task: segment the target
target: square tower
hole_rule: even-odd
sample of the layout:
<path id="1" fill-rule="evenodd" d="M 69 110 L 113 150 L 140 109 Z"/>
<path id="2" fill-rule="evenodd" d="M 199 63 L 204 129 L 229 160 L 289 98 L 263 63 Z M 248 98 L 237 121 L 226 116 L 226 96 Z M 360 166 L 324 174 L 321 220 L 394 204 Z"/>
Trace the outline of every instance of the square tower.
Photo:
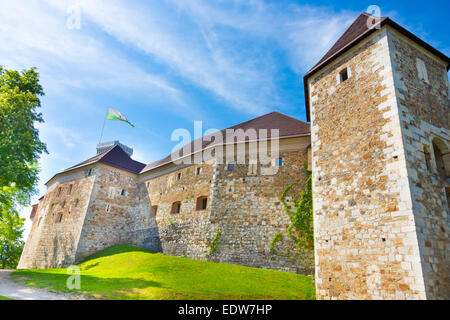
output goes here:
<path id="1" fill-rule="evenodd" d="M 388 18 L 378 18 L 364 13 L 357 19 L 332 48 L 304 78 L 307 116 L 311 124 L 315 241 L 316 289 L 317 299 L 444 299 L 450 297 L 449 270 L 448 218 L 450 124 L 449 119 L 449 86 L 447 73 L 450 59 Z"/>

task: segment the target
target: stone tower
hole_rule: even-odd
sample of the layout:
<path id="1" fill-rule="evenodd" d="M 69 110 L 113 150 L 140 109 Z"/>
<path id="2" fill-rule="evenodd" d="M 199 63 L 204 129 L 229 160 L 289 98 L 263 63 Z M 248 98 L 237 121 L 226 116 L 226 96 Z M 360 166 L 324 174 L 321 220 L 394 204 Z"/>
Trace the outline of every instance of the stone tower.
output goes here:
<path id="1" fill-rule="evenodd" d="M 450 297 L 449 280 L 449 222 L 448 218 L 450 125 L 449 116 L 449 85 L 448 80 L 449 58 L 412 34 L 388 18 L 377 18 L 363 13 L 317 65 L 304 76 L 307 114 L 311 123 L 312 154 L 315 227 L 316 286 L 318 299 L 444 299 Z"/>

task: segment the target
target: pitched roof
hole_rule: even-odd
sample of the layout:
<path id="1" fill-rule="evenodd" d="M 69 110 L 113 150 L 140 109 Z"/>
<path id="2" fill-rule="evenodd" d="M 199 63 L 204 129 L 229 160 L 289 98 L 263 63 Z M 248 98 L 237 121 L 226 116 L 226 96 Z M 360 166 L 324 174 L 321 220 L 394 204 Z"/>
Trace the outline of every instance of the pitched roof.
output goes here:
<path id="1" fill-rule="evenodd" d="M 312 75 L 352 48 L 364 39 L 378 30 L 377 26 L 383 27 L 383 26 L 388 25 L 392 27 L 402 34 L 426 49 L 447 63 L 447 71 L 449 70 L 450 64 L 450 58 L 399 25 L 387 17 L 378 18 L 366 13 L 362 13 L 324 56 L 312 69 L 305 74 L 304 78 L 305 98 L 307 120 L 309 123 L 310 119 L 309 92 L 307 79 Z M 378 21 L 371 26 L 369 19 L 374 19 L 375 17 Z"/>
<path id="2" fill-rule="evenodd" d="M 146 165 L 132 159 L 120 146 L 116 145 L 93 157 L 76 165 L 64 170 L 64 172 L 82 167 L 90 164 L 97 163 L 102 163 L 107 165 L 113 167 L 132 173 L 138 174 Z"/>
<path id="3" fill-rule="evenodd" d="M 235 130 L 242 129 L 245 131 L 249 129 L 255 129 L 257 133 L 257 138 L 259 141 L 259 129 L 268 129 L 267 133 L 268 137 L 261 137 L 261 140 L 271 138 L 271 129 L 279 129 L 279 138 L 284 138 L 306 136 L 310 135 L 310 125 L 304 122 L 280 113 L 278 112 L 273 112 L 257 118 L 241 123 L 220 131 L 222 137 L 226 137 L 226 130 L 231 129 Z M 198 152 L 212 146 L 221 145 L 213 140 L 209 141 L 208 137 L 211 137 L 215 134 L 213 134 L 195 140 L 168 156 L 162 159 L 148 165 L 140 172 L 143 173 L 172 162 L 172 159 L 177 159 L 181 157 L 187 156 L 190 154 L 184 154 L 184 150 L 186 146 L 190 146 L 187 150 L 192 150 L 191 154 Z M 236 140 L 236 142 L 250 141 L 247 135 L 244 140 Z M 196 143 L 196 141 L 201 142 L 202 143 Z"/>

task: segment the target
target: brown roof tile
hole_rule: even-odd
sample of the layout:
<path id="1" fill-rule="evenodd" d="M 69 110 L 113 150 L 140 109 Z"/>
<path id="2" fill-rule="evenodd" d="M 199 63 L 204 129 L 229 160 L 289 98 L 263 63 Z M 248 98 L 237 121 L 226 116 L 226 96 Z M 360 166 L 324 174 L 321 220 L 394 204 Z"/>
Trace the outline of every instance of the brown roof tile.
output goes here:
<path id="1" fill-rule="evenodd" d="M 389 25 L 413 41 L 414 41 L 426 49 L 440 58 L 447 63 L 447 70 L 449 70 L 450 60 L 447 56 L 402 27 L 387 17 L 380 18 L 378 22 L 369 28 L 368 20 L 375 17 L 366 13 L 362 13 L 324 56 L 311 70 L 306 73 L 304 77 L 305 99 L 307 121 L 310 122 L 310 113 L 309 96 L 308 83 L 307 81 L 309 77 L 330 63 L 335 59 L 346 52 L 367 37 L 378 30 L 375 26 L 380 25 L 381 28 L 385 25 Z"/>
<path id="2" fill-rule="evenodd" d="M 236 125 L 220 131 L 223 137 L 226 137 L 226 129 L 234 129 L 232 130 L 242 129 L 245 131 L 252 128 L 256 130 L 259 135 L 259 129 L 268 129 L 268 138 L 270 138 L 270 129 L 279 129 L 279 137 L 282 138 L 305 136 L 310 135 L 310 125 L 304 122 L 280 113 L 278 112 L 273 112 L 262 116 Z M 184 147 L 176 151 L 172 154 L 162 159 L 148 165 L 140 172 L 143 173 L 172 162 L 172 159 L 176 159 L 182 156 L 186 156 L 190 154 L 184 154 L 183 149 L 190 144 L 190 149 L 195 153 L 204 149 L 218 144 L 214 140 L 210 141 L 204 138 L 212 136 L 210 135 L 193 141 Z M 249 141 L 249 137 L 245 137 L 245 141 Z M 201 140 L 201 144 L 194 142 Z M 240 143 L 244 141 L 236 141 Z"/>
<path id="3" fill-rule="evenodd" d="M 71 170 L 95 163 L 101 163 L 123 170 L 133 173 L 138 174 L 146 165 L 134 160 L 126 153 L 123 150 L 120 146 L 117 145 L 89 159 L 67 169 L 65 171 Z"/>

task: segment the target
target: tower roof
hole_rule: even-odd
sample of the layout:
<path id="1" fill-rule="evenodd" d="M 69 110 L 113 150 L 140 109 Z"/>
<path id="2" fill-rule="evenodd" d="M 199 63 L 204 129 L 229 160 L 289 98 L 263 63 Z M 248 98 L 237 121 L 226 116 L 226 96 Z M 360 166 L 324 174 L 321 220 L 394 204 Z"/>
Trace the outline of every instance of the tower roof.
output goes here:
<path id="1" fill-rule="evenodd" d="M 65 170 L 64 172 L 79 168 L 88 165 L 95 163 L 102 163 L 107 165 L 113 167 L 132 173 L 138 174 L 146 165 L 134 160 L 118 145 L 114 145 L 108 149 L 87 160 L 80 163 Z"/>
<path id="2" fill-rule="evenodd" d="M 310 125 L 304 122 L 278 112 L 273 112 L 242 123 L 233 126 L 219 131 L 224 138 L 226 135 L 226 130 L 231 129 L 236 130 L 241 129 L 245 131 L 249 129 L 255 129 L 257 134 L 257 140 L 271 139 L 271 129 L 279 129 L 279 138 L 285 138 L 306 136 L 310 136 Z M 209 147 L 221 145 L 218 143 L 205 138 L 215 135 L 213 134 L 195 140 L 191 142 L 184 147 L 176 151 L 172 154 L 162 159 L 148 165 L 140 172 L 143 173 L 172 162 L 175 159 L 186 156 L 190 154 L 184 154 L 184 148 L 190 144 L 191 155 Z M 259 137 L 259 129 L 268 129 L 267 137 Z M 238 142 L 248 142 L 250 138 L 246 136 L 244 141 L 235 141 Z M 202 143 L 194 143 L 200 139 Z"/>
<path id="3" fill-rule="evenodd" d="M 363 40 L 384 26 L 388 25 L 418 44 L 447 63 L 447 71 L 449 70 L 450 64 L 450 58 L 399 25 L 387 17 L 378 18 L 366 13 L 362 13 L 345 32 L 325 55 L 319 61 L 314 67 L 305 74 L 304 78 L 305 98 L 307 121 L 310 122 L 310 116 L 309 93 L 307 80 L 315 73 L 355 46 Z M 376 19 L 374 24 L 371 27 L 369 19 Z"/>

